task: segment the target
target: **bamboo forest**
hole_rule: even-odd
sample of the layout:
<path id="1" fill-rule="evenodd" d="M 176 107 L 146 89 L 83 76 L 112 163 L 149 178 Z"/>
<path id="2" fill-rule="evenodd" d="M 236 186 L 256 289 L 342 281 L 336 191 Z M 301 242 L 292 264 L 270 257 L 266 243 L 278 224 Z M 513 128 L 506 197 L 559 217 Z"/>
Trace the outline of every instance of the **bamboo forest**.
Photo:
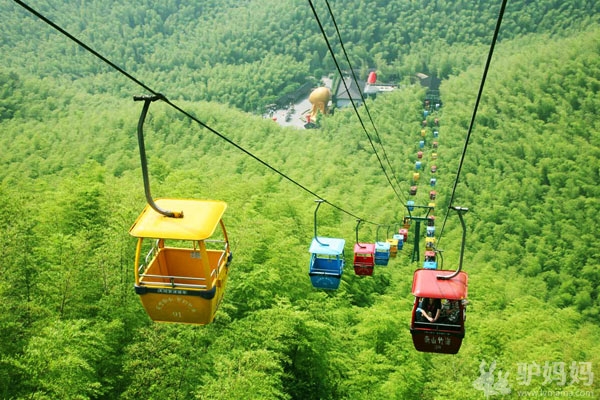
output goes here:
<path id="1" fill-rule="evenodd" d="M 296 400 L 600 398 L 600 233 L 600 3 L 594 0 L 370 0 L 138 0 L 119 2 L 104 0 L 5 0 L 0 2 L 0 317 L 0 399 L 275 399 Z"/>

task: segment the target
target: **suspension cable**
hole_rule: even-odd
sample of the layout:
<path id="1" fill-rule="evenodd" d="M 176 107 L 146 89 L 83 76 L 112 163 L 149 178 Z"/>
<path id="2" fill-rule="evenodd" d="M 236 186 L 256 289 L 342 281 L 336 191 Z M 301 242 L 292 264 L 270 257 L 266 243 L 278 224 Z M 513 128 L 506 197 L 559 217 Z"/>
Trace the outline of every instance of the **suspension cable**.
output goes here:
<path id="1" fill-rule="evenodd" d="M 362 90 L 358 90 L 364 108 L 370 121 L 378 140 L 382 150 L 384 159 L 385 159 L 391 171 L 391 174 L 399 188 L 402 187 L 395 173 L 384 147 L 383 142 L 380 137 L 378 129 L 376 127 Z M 328 10 L 333 22 L 340 46 L 344 55 L 356 86 L 359 87 L 358 83 L 358 79 L 354 71 L 354 69 L 350 60 L 340 33 L 339 28 L 328 0 L 325 0 Z"/>
<path id="2" fill-rule="evenodd" d="M 449 213 L 452 208 L 456 190 L 465 158 L 475 120 L 489 69 L 494 50 L 507 2 L 507 0 L 503 0 L 501 5 L 489 51 L 482 77 L 479 89 L 465 141 L 459 164 L 453 186 L 451 194 L 448 208 L 445 215 L 438 239 L 438 246 L 442 236 Z"/>
<path id="3" fill-rule="evenodd" d="M 395 193 L 398 199 L 402 202 L 402 199 L 398 191 L 394 186 L 390 178 L 376 149 L 372 139 L 368 132 L 362 119 L 358 111 L 357 106 L 353 98 L 349 95 L 350 100 L 355 113 L 357 116 L 361 126 L 366 135 L 387 180 L 390 186 Z M 338 72 L 341 78 L 341 82 L 343 83 L 347 93 L 350 94 L 348 86 L 343 78 L 343 73 L 331 46 L 319 17 L 313 4 L 312 0 L 308 0 L 314 15 L 316 21 L 323 36 Z"/>
<path id="4" fill-rule="evenodd" d="M 356 219 L 360 218 L 363 222 L 375 225 L 380 225 L 379 223 L 370 221 L 359 217 L 353 213 L 321 197 L 317 193 L 298 182 L 260 158 L 228 138 L 218 131 L 200 120 L 196 117 L 170 101 L 167 97 L 153 89 L 139 80 L 86 44 L 39 12 L 21 0 L 12 0 L 17 4 L 83 48 L 145 90 L 160 98 L 171 107 L 200 125 L 253 159 L 306 192 L 328 204 L 332 207 Z"/>

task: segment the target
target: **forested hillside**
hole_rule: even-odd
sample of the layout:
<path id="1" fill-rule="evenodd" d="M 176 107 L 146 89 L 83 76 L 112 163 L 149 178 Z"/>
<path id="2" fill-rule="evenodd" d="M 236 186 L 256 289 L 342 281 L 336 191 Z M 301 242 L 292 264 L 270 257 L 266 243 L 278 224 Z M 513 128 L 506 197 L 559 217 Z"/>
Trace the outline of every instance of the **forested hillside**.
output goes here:
<path id="1" fill-rule="evenodd" d="M 0 399 L 177 399 L 462 399 L 538 397 L 597 398 L 600 394 L 600 283 L 598 231 L 600 224 L 600 124 L 595 116 L 600 105 L 600 11 L 595 1 L 522 1 L 509 2 L 452 205 L 469 207 L 464 268 L 469 275 L 469 299 L 464 344 L 456 356 L 415 352 L 409 332 L 412 272 L 421 265 L 410 261 L 411 243 L 371 278 L 356 277 L 351 268 L 356 219 L 326 204 L 319 210 L 319 234 L 346 239 L 346 267 L 340 289 L 329 293 L 312 288 L 308 275 L 309 245 L 313 235 L 314 197 L 161 101 L 152 104 L 146 125 L 146 142 L 153 196 L 216 199 L 228 202 L 225 218 L 234 253 L 227 291 L 213 325 L 195 326 L 154 323 L 147 317 L 133 288 L 135 240 L 127 232 L 145 204 L 136 135 L 141 104 L 131 101 L 142 89 L 10 1 L 0 5 L 0 204 L 0 230 L 3 239 L 0 278 Z M 300 1 L 141 1 L 119 3 L 90 0 L 30 4 L 131 74 L 249 152 L 331 202 L 372 222 L 401 221 L 406 209 L 388 183 L 354 112 L 348 108 L 324 119 L 319 130 L 285 129 L 252 113 L 282 94 L 335 69 L 308 4 Z M 408 198 L 422 118 L 423 88 L 409 83 L 417 71 L 442 76 L 436 216 L 446 213 L 500 3 L 487 1 L 418 2 L 408 1 L 330 1 L 354 66 L 362 72 L 376 67 L 382 78 L 402 83 L 402 88 L 367 102 L 378 132 L 400 184 L 402 201 Z M 462 233 L 457 218 L 450 213 L 442 242 L 445 268 L 456 268 Z M 375 241 L 376 225 L 366 223 L 361 229 L 361 239 Z M 314 2 L 325 21 L 326 4 Z"/>
<path id="2" fill-rule="evenodd" d="M 190 2 L 174 0 L 160 1 L 140 0 L 115 4 L 104 0 L 61 1 L 37 1 L 32 5 L 50 19 L 146 83 L 153 83 L 157 90 L 173 98 L 221 102 L 249 111 L 260 111 L 279 96 L 332 72 L 335 68 L 308 2 L 300 0 L 279 1 L 275 0 L 208 1 Z M 438 1 L 389 0 L 373 2 L 330 2 L 354 67 L 366 74 L 367 68 L 376 68 L 383 81 L 401 80 L 414 75 L 415 71 L 435 74 L 444 78 L 463 70 L 470 65 L 482 62 L 499 10 L 500 2 L 460 0 L 450 2 Z M 10 22 L 0 27 L 0 46 L 5 64 L 17 70 L 32 72 L 34 76 L 58 78 L 76 85 L 80 91 L 94 94 L 108 92 L 129 96 L 131 90 L 126 81 L 59 33 L 52 30 L 11 2 L 1 8 L 2 19 Z M 500 41 L 534 33 L 544 33 L 552 37 L 561 37 L 597 24 L 600 7 L 594 0 L 563 1 L 559 0 L 530 1 L 514 0 L 507 5 Z M 336 36 L 324 2 L 313 2 L 331 39 Z M 340 46 L 334 43 L 334 49 L 339 52 Z"/>

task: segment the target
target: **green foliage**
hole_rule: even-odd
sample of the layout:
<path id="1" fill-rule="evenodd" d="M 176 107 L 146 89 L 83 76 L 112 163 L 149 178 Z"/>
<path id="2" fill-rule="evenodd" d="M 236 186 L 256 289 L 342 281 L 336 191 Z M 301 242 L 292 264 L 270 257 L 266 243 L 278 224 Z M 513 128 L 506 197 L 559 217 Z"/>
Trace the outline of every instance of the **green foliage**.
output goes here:
<path id="1" fill-rule="evenodd" d="M 223 3 L 214 1 L 185 4 L 178 1 L 162 1 L 160 7 L 148 0 L 119 4 L 98 0 L 73 3 L 38 2 L 35 7 L 53 21 L 127 71 L 159 86 L 154 88 L 172 98 L 221 102 L 249 111 L 262 111 L 265 105 L 316 77 L 335 69 L 310 7 L 303 1 L 255 0 Z M 364 72 L 369 68 L 377 68 L 383 81 L 398 82 L 418 71 L 446 77 L 456 74 L 484 58 L 480 47 L 489 45 L 500 5 L 493 1 L 420 2 L 407 0 L 391 0 L 383 2 L 355 2 L 331 1 L 331 6 L 353 66 Z M 131 87 L 113 73 L 108 73 L 102 63 L 56 32 L 40 23 L 15 4 L 0 8 L 3 20 L 12 22 L 0 27 L 1 47 L 6 63 L 18 71 L 28 71 L 38 76 L 57 78 L 67 84 L 74 84 L 82 91 L 98 94 L 108 91 L 130 96 Z M 507 9 L 502 26 L 501 41 L 536 33 L 561 36 L 598 24 L 599 6 L 594 0 L 564 2 L 549 0 L 535 2 L 516 0 Z M 340 45 L 336 45 L 334 27 L 325 4 L 316 4 L 316 9 L 338 59 L 343 59 Z M 10 102 L 0 105 L 0 115 L 12 113 Z M 57 108 L 63 100 L 51 98 Z M 40 61 L 32 66 L 30 59 Z M 34 36 L 37 40 L 21 40 Z"/>
<path id="2" fill-rule="evenodd" d="M 519 363 L 591 362 L 597 378 L 600 361 L 599 241 L 600 127 L 595 113 L 600 106 L 600 37 L 597 1 L 510 1 L 453 203 L 470 207 L 465 267 L 470 276 L 467 335 L 457 356 L 416 353 L 408 329 L 412 304 L 411 281 L 416 264 L 409 262 L 412 243 L 371 277 L 356 277 L 351 269 L 356 220 L 328 204 L 319 208 L 318 234 L 346 239 L 346 266 L 340 289 L 331 293 L 313 289 L 307 274 L 315 198 L 161 102 L 152 103 L 145 129 L 152 192 L 155 197 L 211 198 L 228 201 L 225 219 L 234 254 L 227 292 L 213 324 L 201 327 L 152 323 L 133 290 L 134 239 L 126 233 L 145 203 L 135 129 L 141 106 L 130 98 L 141 91 L 15 5 L 1 5 L 0 53 L 5 61 L 0 69 L 0 224 L 3 243 L 0 254 L 0 398 L 387 399 L 479 399 L 485 395 L 474 387 L 482 361 L 496 361 L 514 390 L 561 390 L 556 384 L 543 384 L 543 377 L 523 388 L 517 380 Z M 498 7 L 497 2 L 419 2 L 400 0 L 381 2 L 331 2 L 354 67 L 363 72 L 375 66 L 383 80 L 403 81 L 403 89 L 367 101 L 379 133 L 370 144 L 352 110 L 338 110 L 313 131 L 286 129 L 231 107 L 253 112 L 333 67 L 309 8 L 301 1 L 206 1 L 187 4 L 177 1 L 121 3 L 95 0 L 60 4 L 40 2 L 35 6 L 56 21 L 229 139 L 330 202 L 376 223 L 401 221 L 417 149 L 424 91 L 405 78 L 421 71 L 443 76 L 439 158 L 437 216 L 445 213 Z M 443 239 L 445 268 L 455 268 L 462 231 L 451 213 Z M 396 194 L 383 174 L 372 147 L 386 150 L 400 190 Z M 359 232 L 362 242 L 390 235 L 365 222 Z M 324 7 L 317 5 L 329 34 L 332 29 Z M 420 187 L 418 202 L 427 202 L 427 192 Z M 587 385 L 567 384 L 565 389 L 588 389 Z M 597 379 L 588 390 L 600 391 Z"/>

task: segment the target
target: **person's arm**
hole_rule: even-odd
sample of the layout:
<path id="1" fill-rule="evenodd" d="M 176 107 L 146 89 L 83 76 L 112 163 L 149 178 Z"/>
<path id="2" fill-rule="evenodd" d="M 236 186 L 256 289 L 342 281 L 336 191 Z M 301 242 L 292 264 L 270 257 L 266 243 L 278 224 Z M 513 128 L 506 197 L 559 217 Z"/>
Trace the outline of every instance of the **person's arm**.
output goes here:
<path id="1" fill-rule="evenodd" d="M 436 322 L 438 319 L 440 315 L 441 310 L 440 309 L 439 307 L 436 312 L 436 314 L 434 318 L 429 320 L 432 322 Z"/>

